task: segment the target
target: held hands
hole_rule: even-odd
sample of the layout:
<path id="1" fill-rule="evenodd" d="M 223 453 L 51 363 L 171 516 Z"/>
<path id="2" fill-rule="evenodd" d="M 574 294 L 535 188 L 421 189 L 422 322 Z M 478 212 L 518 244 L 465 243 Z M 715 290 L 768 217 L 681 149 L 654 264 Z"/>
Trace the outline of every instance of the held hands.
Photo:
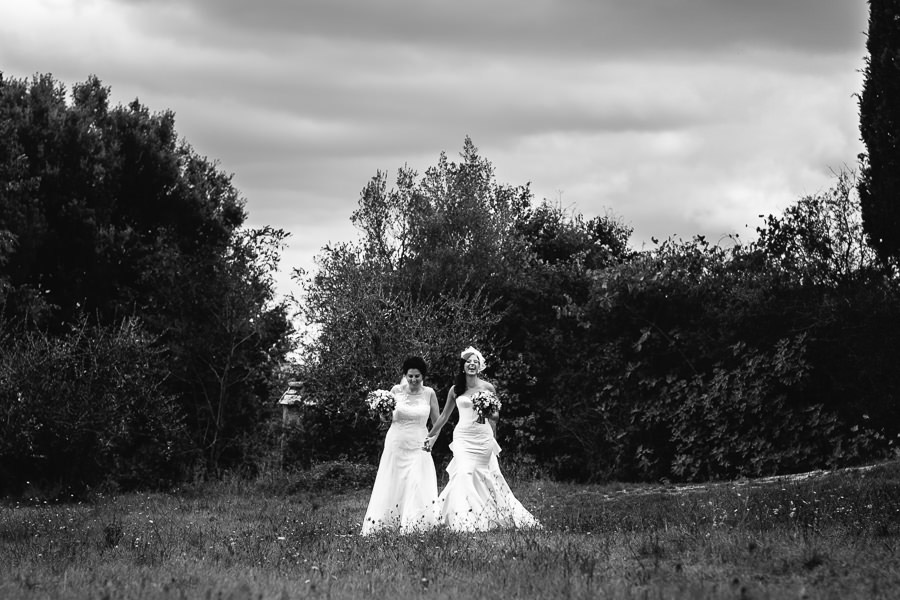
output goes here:
<path id="1" fill-rule="evenodd" d="M 426 452 L 431 452 L 434 442 L 437 436 L 430 437 L 426 437 L 422 446 L 422 450 Z"/>

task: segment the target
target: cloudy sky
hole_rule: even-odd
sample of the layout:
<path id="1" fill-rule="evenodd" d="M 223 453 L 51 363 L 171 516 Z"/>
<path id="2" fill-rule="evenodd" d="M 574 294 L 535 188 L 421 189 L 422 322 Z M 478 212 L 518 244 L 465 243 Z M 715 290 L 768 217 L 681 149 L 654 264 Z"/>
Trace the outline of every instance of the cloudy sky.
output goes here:
<path id="1" fill-rule="evenodd" d="M 632 244 L 638 249 L 654 238 L 704 236 L 716 240 L 734 232 L 749 240 L 762 214 L 778 213 L 797 198 L 829 188 L 834 170 L 855 165 L 860 143 L 856 94 L 861 91 L 868 9 L 863 0 L 265 0 L 4 0 L 0 5 L 0 69 L 7 78 L 49 73 L 69 87 L 95 73 L 112 91 L 114 104 L 138 99 L 153 111 L 174 110 L 177 130 L 199 153 L 219 161 L 246 199 L 250 225 L 275 225 L 292 233 L 279 278 L 280 292 L 295 290 L 288 275 L 293 267 L 313 268 L 313 258 L 326 243 L 357 239 L 349 218 L 367 181 L 380 169 L 392 173 L 406 162 L 421 173 L 444 151 L 455 161 L 467 135 L 494 165 L 500 183 L 531 184 L 537 201 L 546 198 L 591 217 L 610 213 L 635 229 Z"/>

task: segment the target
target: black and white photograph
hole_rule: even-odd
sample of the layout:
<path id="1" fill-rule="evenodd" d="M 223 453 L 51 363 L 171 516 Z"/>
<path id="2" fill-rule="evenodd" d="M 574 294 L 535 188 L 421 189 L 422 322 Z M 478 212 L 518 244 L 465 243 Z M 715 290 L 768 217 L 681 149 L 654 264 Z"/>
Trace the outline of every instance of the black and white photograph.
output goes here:
<path id="1" fill-rule="evenodd" d="M 34 600 L 389 598 L 892 599 L 900 588 L 900 24 L 900 0 L 459 0 L 6 0 L 0 14 L 0 598 Z"/>

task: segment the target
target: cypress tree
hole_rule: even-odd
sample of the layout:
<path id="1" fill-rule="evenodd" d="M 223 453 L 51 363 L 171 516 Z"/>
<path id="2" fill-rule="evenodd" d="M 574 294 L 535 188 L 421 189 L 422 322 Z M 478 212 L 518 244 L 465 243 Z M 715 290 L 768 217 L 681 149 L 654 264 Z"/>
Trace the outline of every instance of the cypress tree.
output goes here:
<path id="1" fill-rule="evenodd" d="M 864 72 L 865 78 L 860 101 L 860 133 L 868 154 L 859 155 L 862 165 L 858 188 L 860 199 L 864 229 L 881 260 L 900 256 L 900 0 L 869 0 L 870 9 L 867 42 L 868 55 Z"/>

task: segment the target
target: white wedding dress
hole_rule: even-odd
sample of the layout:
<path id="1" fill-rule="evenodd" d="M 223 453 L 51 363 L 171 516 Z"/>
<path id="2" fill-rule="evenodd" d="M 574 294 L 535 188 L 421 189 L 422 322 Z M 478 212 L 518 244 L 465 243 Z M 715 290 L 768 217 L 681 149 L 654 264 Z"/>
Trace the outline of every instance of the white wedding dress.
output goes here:
<path id="1" fill-rule="evenodd" d="M 433 528 L 439 524 L 437 481 L 434 464 L 431 454 L 423 450 L 422 446 L 427 434 L 426 424 L 430 413 L 429 395 L 423 390 L 416 394 L 401 392 L 395 394 L 396 402 L 392 423 L 385 437 L 384 447 L 361 533 L 367 535 L 382 530 L 396 531 L 407 533 Z"/>
<path id="2" fill-rule="evenodd" d="M 515 497 L 500 471 L 497 456 L 500 450 L 489 423 L 479 423 L 471 399 L 463 394 L 455 399 L 459 414 L 459 421 L 453 432 L 453 440 L 450 446 L 454 456 L 446 469 L 450 477 L 447 485 L 441 493 L 438 500 L 442 521 L 451 529 L 461 531 L 479 531 L 509 527 L 540 527 L 539 522 Z"/>

